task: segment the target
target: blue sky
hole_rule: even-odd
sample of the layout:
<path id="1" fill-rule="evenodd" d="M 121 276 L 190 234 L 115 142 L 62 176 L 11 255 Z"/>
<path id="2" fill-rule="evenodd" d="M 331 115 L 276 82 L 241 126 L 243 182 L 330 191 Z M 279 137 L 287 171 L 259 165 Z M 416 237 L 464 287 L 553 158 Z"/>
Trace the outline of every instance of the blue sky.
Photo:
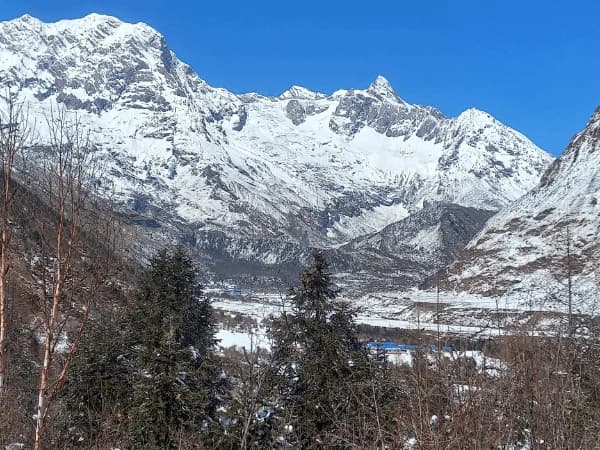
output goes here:
<path id="1" fill-rule="evenodd" d="M 119 0 L 92 1 L 0 0 L 0 21 L 28 13 L 45 21 L 79 17 L 91 12 L 114 15 L 127 21 L 148 23 L 165 35 L 171 48 L 209 83 L 236 92 L 256 91 L 266 94 L 278 94 L 294 83 L 327 93 L 341 88 L 366 87 L 379 73 L 388 78 L 400 96 L 413 103 L 434 105 L 452 117 L 470 106 L 486 110 L 507 124 L 523 132 L 539 145 L 554 154 L 560 154 L 571 137 L 583 127 L 600 100 L 600 1 L 487 0 L 421 1 L 384 0 L 376 1 L 332 0 L 274 1 L 248 0 L 237 1 Z"/>

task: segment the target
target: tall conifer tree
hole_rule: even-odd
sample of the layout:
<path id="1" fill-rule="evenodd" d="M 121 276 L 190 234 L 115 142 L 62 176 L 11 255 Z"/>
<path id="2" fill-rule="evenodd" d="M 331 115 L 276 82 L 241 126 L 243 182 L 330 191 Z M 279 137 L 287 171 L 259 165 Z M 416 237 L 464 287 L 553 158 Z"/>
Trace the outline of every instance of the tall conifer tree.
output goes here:
<path id="1" fill-rule="evenodd" d="M 291 292 L 291 310 L 274 319 L 271 332 L 274 343 L 273 351 L 276 364 L 273 374 L 275 387 L 279 398 L 279 414 L 283 419 L 283 431 L 290 433 L 289 440 L 295 440 L 305 448 L 321 448 L 327 441 L 331 444 L 330 432 L 335 429 L 337 419 L 354 407 L 352 390 L 354 385 L 363 381 L 368 377 L 368 357 L 364 346 L 359 342 L 355 322 L 356 309 L 338 297 L 339 291 L 332 282 L 327 261 L 322 253 L 315 252 L 313 263 L 302 272 L 300 279 L 301 285 Z"/>
<path id="2" fill-rule="evenodd" d="M 128 424 L 128 439 L 131 447 L 149 449 L 175 448 L 180 436 L 209 431 L 226 384 L 219 360 L 215 353 L 215 326 L 208 300 L 202 297 L 192 262 L 181 246 L 170 252 L 162 250 L 152 259 L 149 267 L 141 276 L 134 300 L 121 319 L 113 323 L 112 330 L 102 327 L 86 341 L 74 368 L 68 393 L 69 401 L 89 411 L 91 406 L 96 414 L 104 414 L 116 408 Z M 101 387 L 81 385 L 94 379 L 112 380 Z M 95 421 L 86 420 L 92 432 Z M 119 341 L 115 344 L 112 336 L 119 336 Z M 106 406 L 105 401 L 113 402 Z"/>

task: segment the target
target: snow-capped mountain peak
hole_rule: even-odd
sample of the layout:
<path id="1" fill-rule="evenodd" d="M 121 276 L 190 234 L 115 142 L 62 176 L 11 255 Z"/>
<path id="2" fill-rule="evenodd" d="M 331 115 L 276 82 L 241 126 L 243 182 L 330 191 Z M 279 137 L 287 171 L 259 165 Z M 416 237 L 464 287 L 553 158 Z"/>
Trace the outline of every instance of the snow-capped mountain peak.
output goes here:
<path id="1" fill-rule="evenodd" d="M 476 108 L 468 108 L 456 117 L 456 122 L 462 124 L 468 124 L 476 127 L 488 125 L 489 124 L 498 123 L 498 121 L 488 113 L 484 111 L 480 110 Z"/>
<path id="2" fill-rule="evenodd" d="M 14 20 L 13 22 L 17 22 L 34 23 L 42 23 L 38 19 L 26 13 Z"/>
<path id="3" fill-rule="evenodd" d="M 600 106 L 594 112 L 583 131 L 576 135 L 573 140 L 566 149 L 565 154 L 577 153 L 584 151 L 591 153 L 597 151 L 600 144 Z"/>
<path id="4" fill-rule="evenodd" d="M 396 93 L 390 83 L 384 76 L 378 75 L 375 79 L 369 86 L 366 91 L 368 93 L 372 95 L 381 99 L 392 99 L 397 101 L 401 101 L 400 97 Z"/>
<path id="5" fill-rule="evenodd" d="M 164 223 L 188 224 L 192 229 L 186 239 L 217 247 L 226 254 L 277 262 L 291 253 L 290 246 L 336 246 L 367 233 L 373 233 L 419 209 L 425 200 L 445 201 L 476 208 L 497 209 L 511 202 L 533 187 L 552 158 L 524 136 L 492 119 L 483 121 L 474 111 L 451 120 L 434 108 L 402 102 L 386 79 L 380 76 L 367 88 L 338 91 L 329 97 L 295 85 L 278 98 L 252 94 L 236 95 L 224 89 L 211 87 L 190 67 L 178 59 L 159 32 L 144 24 L 127 24 L 109 16 L 93 15 L 47 24 L 29 18 L 0 23 L 0 89 L 8 87 L 40 113 L 56 104 L 77 112 L 81 120 L 91 131 L 98 151 L 104 156 L 121 200 L 141 214 L 159 210 Z"/>
<path id="6" fill-rule="evenodd" d="M 321 93 L 312 91 L 304 87 L 295 85 L 286 90 L 278 97 L 281 99 L 297 99 L 314 100 L 321 99 L 327 97 L 326 95 Z"/>
<path id="7" fill-rule="evenodd" d="M 450 268 L 449 287 L 483 293 L 517 293 L 550 302 L 566 298 L 566 268 L 570 267 L 571 275 L 576 278 L 574 293 L 582 302 L 583 307 L 589 307 L 591 299 L 597 298 L 599 291 L 597 284 L 597 261 L 600 254 L 600 201 L 600 109 L 597 109 L 582 132 L 575 136 L 563 154 L 550 165 L 535 188 L 499 212 L 471 242 L 460 260 Z"/>

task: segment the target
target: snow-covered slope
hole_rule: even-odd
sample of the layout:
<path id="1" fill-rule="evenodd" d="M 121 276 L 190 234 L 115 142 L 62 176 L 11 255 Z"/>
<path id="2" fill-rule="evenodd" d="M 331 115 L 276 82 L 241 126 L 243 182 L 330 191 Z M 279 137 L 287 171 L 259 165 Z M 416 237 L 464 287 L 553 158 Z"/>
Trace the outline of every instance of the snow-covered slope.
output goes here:
<path id="1" fill-rule="evenodd" d="M 489 211 L 442 202 L 425 202 L 422 209 L 399 221 L 389 225 L 380 231 L 355 239 L 340 247 L 329 251 L 328 256 L 337 272 L 341 283 L 348 278 L 364 278 L 360 284 L 367 291 L 403 288 L 419 285 L 426 276 L 454 261 L 465 246 L 494 213 Z"/>
<path id="2" fill-rule="evenodd" d="M 0 25 L 0 89 L 8 87 L 29 105 L 33 115 L 42 114 L 57 103 L 73 110 L 90 129 L 98 150 L 103 155 L 120 199 L 142 216 L 152 216 L 152 233 L 164 239 L 176 228 L 181 238 L 212 258 L 272 264 L 291 261 L 308 246 L 334 247 L 379 230 L 421 208 L 424 201 L 446 201 L 477 208 L 498 209 L 520 197 L 535 185 L 552 158 L 523 136 L 481 111 L 471 108 L 455 118 L 447 118 L 437 109 L 410 104 L 401 99 L 383 77 L 378 77 L 366 90 L 340 90 L 329 95 L 294 86 L 278 97 L 266 97 L 255 93 L 236 95 L 224 89 L 211 87 L 169 49 L 162 35 L 145 24 L 129 24 L 112 17 L 93 14 L 81 19 L 46 24 L 27 15 Z"/>
<path id="3" fill-rule="evenodd" d="M 441 266 L 453 261 L 477 232 L 479 232 L 494 212 L 441 202 L 424 202 L 424 208 L 404 219 L 387 226 L 381 231 L 356 239 L 340 248 L 345 251 L 354 252 L 360 250 L 392 255 L 397 254 L 410 255 L 411 258 L 421 258 L 424 262 Z"/>
<path id="4" fill-rule="evenodd" d="M 449 270 L 449 286 L 462 290 L 488 294 L 505 293 L 520 293 L 525 296 L 553 301 L 564 301 L 568 295 L 568 272 L 572 275 L 572 289 L 582 311 L 588 311 L 591 302 L 598 297 L 598 265 L 600 251 L 600 107 L 593 115 L 584 130 L 574 137 L 562 156 L 551 164 L 536 188 L 492 218 L 468 246 L 463 255 Z"/>

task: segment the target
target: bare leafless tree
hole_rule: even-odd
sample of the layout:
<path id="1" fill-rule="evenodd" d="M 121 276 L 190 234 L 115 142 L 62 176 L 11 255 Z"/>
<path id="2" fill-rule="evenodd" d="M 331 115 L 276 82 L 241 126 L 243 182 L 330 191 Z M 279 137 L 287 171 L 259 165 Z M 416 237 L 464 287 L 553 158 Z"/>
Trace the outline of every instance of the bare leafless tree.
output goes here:
<path id="1" fill-rule="evenodd" d="M 577 244 L 574 238 L 571 224 L 568 220 L 564 220 L 556 225 L 556 233 L 555 242 L 558 259 L 552 271 L 555 280 L 558 287 L 555 291 L 547 296 L 552 300 L 566 306 L 566 335 L 570 339 L 574 336 L 576 329 L 574 310 L 574 305 L 576 290 L 573 281 L 574 277 L 581 268 L 580 256 L 577 253 Z"/>
<path id="2" fill-rule="evenodd" d="M 26 146 L 30 145 L 32 135 L 27 113 L 22 103 L 18 103 L 14 96 L 8 91 L 0 100 L 4 103 L 0 117 L 0 163 L 2 167 L 2 203 L 0 207 L 0 336 L 0 398 L 4 395 L 6 384 L 6 357 L 8 286 L 8 276 L 11 265 L 10 260 L 10 243 L 13 232 L 12 209 L 14 202 L 16 190 L 13 181 L 17 158 L 21 156 Z"/>
<path id="3" fill-rule="evenodd" d="M 110 266 L 109 247 L 114 230 L 109 220 L 95 212 L 100 200 L 95 194 L 100 182 L 99 165 L 88 135 L 77 116 L 62 110 L 50 112 L 46 120 L 48 143 L 38 148 L 39 156 L 37 167 L 31 178 L 31 186 L 38 197 L 47 203 L 50 214 L 34 214 L 33 221 L 39 237 L 39 256 L 35 274 L 39 288 L 35 296 L 41 322 L 40 332 L 43 348 L 37 395 L 33 449 L 40 450 L 47 423 L 51 404 L 65 383 L 69 368 L 77 350 L 91 310 L 108 275 Z"/>

